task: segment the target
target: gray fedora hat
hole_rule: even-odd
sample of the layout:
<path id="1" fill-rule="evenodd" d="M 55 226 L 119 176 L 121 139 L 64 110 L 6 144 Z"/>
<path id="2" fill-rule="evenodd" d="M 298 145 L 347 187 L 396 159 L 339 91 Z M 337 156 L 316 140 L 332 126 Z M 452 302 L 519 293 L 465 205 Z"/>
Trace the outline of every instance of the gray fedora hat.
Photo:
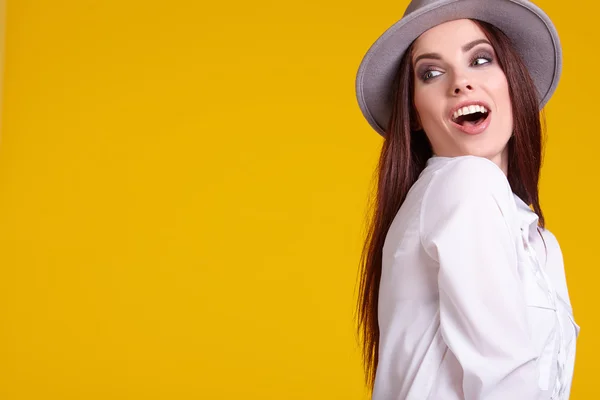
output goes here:
<path id="1" fill-rule="evenodd" d="M 384 135 L 391 114 L 393 83 L 401 58 L 411 43 L 427 30 L 442 23 L 458 19 L 475 19 L 490 23 L 504 32 L 512 42 L 516 50 L 521 56 L 535 84 L 538 94 L 540 109 L 547 103 L 557 87 L 562 67 L 562 53 L 558 34 L 550 18 L 538 7 L 528 0 L 413 0 L 407 8 L 402 18 L 386 30 L 370 47 L 361 62 L 356 78 L 356 94 L 361 111 L 369 123 L 379 134 Z"/>

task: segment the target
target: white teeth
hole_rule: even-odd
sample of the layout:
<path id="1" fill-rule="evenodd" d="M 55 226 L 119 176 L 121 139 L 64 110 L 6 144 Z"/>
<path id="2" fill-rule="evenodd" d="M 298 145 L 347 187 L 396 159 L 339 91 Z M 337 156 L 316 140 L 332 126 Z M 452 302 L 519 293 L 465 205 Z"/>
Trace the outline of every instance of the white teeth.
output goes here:
<path id="1" fill-rule="evenodd" d="M 477 112 L 484 113 L 484 114 L 488 112 L 488 111 L 485 107 L 478 105 L 470 105 L 461 108 L 454 112 L 453 117 L 456 120 L 459 116 L 471 114 Z"/>

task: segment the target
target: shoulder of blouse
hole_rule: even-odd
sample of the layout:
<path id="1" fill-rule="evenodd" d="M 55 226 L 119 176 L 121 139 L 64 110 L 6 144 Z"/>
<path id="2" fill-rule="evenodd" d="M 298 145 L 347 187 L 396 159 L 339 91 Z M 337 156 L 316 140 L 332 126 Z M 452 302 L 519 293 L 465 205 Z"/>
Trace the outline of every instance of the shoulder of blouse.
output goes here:
<path id="1" fill-rule="evenodd" d="M 500 201 L 509 202 L 513 199 L 511 189 L 507 178 L 501 169 L 492 161 L 486 158 L 471 155 L 454 157 L 432 173 L 432 177 L 428 183 L 424 193 L 423 202 L 425 206 L 442 207 L 456 202 L 469 201 L 471 195 L 477 198 L 492 196 Z"/>
<path id="2" fill-rule="evenodd" d="M 461 156 L 450 159 L 439 168 L 433 172 L 424 192 L 420 208 L 419 225 L 421 241 L 439 227 L 441 223 L 453 213 L 463 211 L 480 215 L 482 224 L 494 216 L 488 215 L 490 210 L 497 210 L 506 219 L 515 212 L 513 195 L 508 181 L 503 171 L 493 162 L 486 158 L 475 156 Z M 507 225 L 511 224 L 507 221 Z"/>
<path id="3" fill-rule="evenodd" d="M 560 249 L 560 246 L 557 238 L 556 237 L 549 229 L 545 228 L 540 228 L 540 230 L 545 241 L 546 241 L 546 245 L 556 248 Z"/>

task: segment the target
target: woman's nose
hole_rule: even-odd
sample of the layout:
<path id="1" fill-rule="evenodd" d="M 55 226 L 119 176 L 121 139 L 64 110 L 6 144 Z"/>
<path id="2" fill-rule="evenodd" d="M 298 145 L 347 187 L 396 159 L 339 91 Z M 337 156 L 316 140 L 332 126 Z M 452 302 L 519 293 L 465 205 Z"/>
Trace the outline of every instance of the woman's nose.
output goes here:
<path id="1" fill-rule="evenodd" d="M 462 92 L 468 92 L 473 90 L 472 86 L 469 84 L 464 84 L 466 85 L 455 86 L 453 93 L 456 95 L 461 93 Z"/>
<path id="2" fill-rule="evenodd" d="M 465 77 L 461 77 L 456 79 L 453 83 L 451 87 L 451 94 L 455 96 L 473 91 L 473 86 Z"/>

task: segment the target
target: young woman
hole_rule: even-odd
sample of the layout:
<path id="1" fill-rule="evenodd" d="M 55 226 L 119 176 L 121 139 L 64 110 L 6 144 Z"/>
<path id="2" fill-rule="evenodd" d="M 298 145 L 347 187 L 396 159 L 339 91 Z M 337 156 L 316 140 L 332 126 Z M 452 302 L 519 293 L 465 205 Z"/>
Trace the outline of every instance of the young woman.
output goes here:
<path id="1" fill-rule="evenodd" d="M 557 87 L 561 66 L 561 50 L 556 29 L 543 11 L 527 0 L 413 0 L 402 19 L 387 30 L 371 47 L 361 63 L 356 84 L 359 106 L 371 126 L 385 138 L 378 168 L 378 184 L 371 224 L 361 262 L 358 329 L 362 338 L 367 380 L 375 399 L 507 400 L 568 399 L 574 367 L 576 338 L 580 330 L 573 318 L 559 243 L 546 228 L 537 193 L 542 154 L 540 111 Z"/>

